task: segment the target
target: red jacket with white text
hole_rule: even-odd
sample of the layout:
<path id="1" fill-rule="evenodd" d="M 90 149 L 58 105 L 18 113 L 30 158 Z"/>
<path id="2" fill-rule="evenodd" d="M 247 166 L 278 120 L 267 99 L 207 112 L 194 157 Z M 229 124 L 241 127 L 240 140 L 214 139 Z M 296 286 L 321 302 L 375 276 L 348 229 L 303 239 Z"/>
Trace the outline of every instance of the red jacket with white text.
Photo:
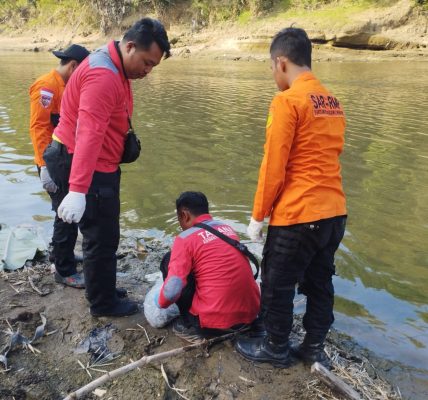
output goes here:
<path id="1" fill-rule="evenodd" d="M 168 275 L 162 287 L 159 297 L 159 305 L 164 308 L 175 302 L 179 297 L 187 282 L 187 276 L 193 271 L 196 283 L 196 289 L 191 308 L 190 313 L 199 317 L 201 327 L 206 328 L 226 329 L 241 323 L 251 323 L 256 317 L 259 311 L 260 301 L 260 293 L 259 288 L 253 277 L 252 271 L 246 256 L 226 242 L 202 228 L 192 227 L 181 233 L 175 240 L 172 248 L 170 262 L 168 268 Z M 231 227 L 220 221 L 213 220 L 209 214 L 204 214 L 197 217 L 194 223 L 204 222 L 229 237 L 238 240 L 240 239 Z"/>

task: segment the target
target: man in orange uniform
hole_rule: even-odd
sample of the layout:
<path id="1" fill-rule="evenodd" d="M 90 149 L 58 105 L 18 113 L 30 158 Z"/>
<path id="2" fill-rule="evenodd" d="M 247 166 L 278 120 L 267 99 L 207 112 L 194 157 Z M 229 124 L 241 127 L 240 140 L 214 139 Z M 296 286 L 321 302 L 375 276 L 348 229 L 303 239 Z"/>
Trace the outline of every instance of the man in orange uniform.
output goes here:
<path id="1" fill-rule="evenodd" d="M 63 51 L 53 51 L 53 54 L 61 60 L 59 66 L 48 73 L 39 77 L 30 87 L 30 133 L 35 155 L 35 160 L 43 188 L 48 192 L 52 201 L 52 208 L 56 210 L 62 199 L 57 190 L 57 186 L 50 177 L 43 159 L 43 152 L 51 141 L 54 128 L 58 125 L 61 101 L 65 86 L 71 75 L 82 61 L 89 55 L 89 51 L 83 47 L 75 44 Z M 73 252 L 77 236 L 77 224 L 68 225 L 56 216 L 54 223 L 53 241 L 61 244 L 54 247 L 54 258 L 56 269 L 55 280 L 72 287 L 83 288 L 84 284 L 83 276 L 77 273 Z"/>
<path id="2" fill-rule="evenodd" d="M 344 235 L 346 219 L 345 195 L 343 191 L 339 158 L 344 145 L 345 117 L 340 103 L 316 78 L 311 71 L 311 43 L 305 31 L 297 28 L 288 28 L 279 32 L 274 38 L 270 48 L 273 76 L 280 91 L 272 100 L 266 130 L 266 140 L 252 216 L 247 232 L 252 240 L 261 241 L 264 218 L 270 217 L 266 242 L 263 251 L 260 316 L 266 331 L 248 338 L 241 338 L 237 343 L 237 350 L 245 357 L 253 361 L 268 362 L 280 367 L 289 367 L 292 354 L 310 363 L 317 361 L 327 365 L 329 361 L 324 351 L 324 339 L 334 319 L 333 312 L 334 293 L 332 278 L 335 272 L 334 255 Z M 289 340 L 293 319 L 293 300 L 297 282 L 300 291 L 308 297 L 303 323 L 306 333 L 303 343 L 290 349 Z"/>

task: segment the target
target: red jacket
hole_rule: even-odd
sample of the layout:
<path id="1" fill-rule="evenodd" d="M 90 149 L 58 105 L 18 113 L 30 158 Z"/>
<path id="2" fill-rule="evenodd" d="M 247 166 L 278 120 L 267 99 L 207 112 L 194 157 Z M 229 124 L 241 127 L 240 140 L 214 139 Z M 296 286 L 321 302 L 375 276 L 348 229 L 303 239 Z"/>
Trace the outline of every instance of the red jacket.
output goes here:
<path id="1" fill-rule="evenodd" d="M 201 327 L 209 328 L 226 329 L 241 323 L 251 323 L 256 317 L 259 311 L 260 301 L 260 291 L 253 277 L 252 271 L 247 258 L 236 249 L 221 239 L 202 228 L 193 227 L 181 233 L 175 240 L 172 248 L 167 277 L 162 287 L 159 297 L 159 305 L 165 308 L 177 300 L 186 284 L 189 273 L 193 272 L 196 283 L 196 289 L 190 313 L 199 317 Z M 235 240 L 240 240 L 232 228 L 222 222 L 213 220 L 209 214 L 204 214 L 195 219 L 195 223 L 202 222 L 206 223 Z"/>
<path id="2" fill-rule="evenodd" d="M 61 116 L 59 124 L 53 134 L 66 146 L 69 153 L 73 153 L 73 158 L 69 182 L 71 191 L 86 193 L 91 183 L 94 171 L 105 172 L 113 172 L 117 170 L 123 153 L 125 136 L 129 128 L 127 113 L 132 117 L 133 102 L 131 89 L 129 80 L 125 79 L 119 56 L 112 41 L 107 45 L 92 53 L 81 63 L 68 82 L 63 97 L 61 105 Z"/>

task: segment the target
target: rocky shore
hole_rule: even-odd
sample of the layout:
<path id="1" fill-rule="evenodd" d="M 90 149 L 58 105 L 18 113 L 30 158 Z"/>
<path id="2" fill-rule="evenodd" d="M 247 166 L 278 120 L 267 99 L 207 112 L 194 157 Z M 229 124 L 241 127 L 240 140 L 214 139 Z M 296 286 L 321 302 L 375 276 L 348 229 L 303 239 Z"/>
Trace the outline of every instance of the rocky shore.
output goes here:
<path id="1" fill-rule="evenodd" d="M 155 329 L 149 326 L 142 312 L 131 317 L 116 319 L 103 318 L 95 319 L 90 316 L 83 291 L 69 288 L 54 283 L 47 255 L 42 255 L 38 261 L 27 262 L 26 268 L 9 273 L 3 271 L 0 276 L 0 354 L 5 354 L 13 335 L 19 332 L 24 338 L 32 338 L 37 327 L 46 319 L 42 335 L 28 345 L 18 344 L 8 351 L 0 366 L 0 398 L 7 400 L 40 399 L 60 399 L 103 374 L 147 355 L 155 354 L 187 345 L 174 335 L 169 328 Z M 99 398 L 129 400 L 138 398 L 187 399 L 334 399 L 339 398 L 311 374 L 310 369 L 298 363 L 288 369 L 276 369 L 268 365 L 256 365 L 241 358 L 235 351 L 231 340 L 206 348 L 202 348 L 168 360 L 161 365 L 155 364 L 136 370 L 106 384 L 84 398 L 91 399 Z M 333 330 L 328 339 L 327 350 L 333 361 L 333 372 L 358 392 L 362 399 L 400 399 L 400 393 L 381 376 L 393 364 L 378 359 L 357 346 L 352 340 Z M 118 285 L 127 289 L 130 295 L 142 305 L 145 295 L 151 286 L 161 258 L 167 249 L 161 241 L 143 243 L 127 238 L 118 254 Z M 104 343 L 108 351 L 101 359 L 95 360 L 87 341 L 96 332 L 107 332 Z M 303 334 L 301 319 L 297 316 L 292 340 L 301 340 Z"/>

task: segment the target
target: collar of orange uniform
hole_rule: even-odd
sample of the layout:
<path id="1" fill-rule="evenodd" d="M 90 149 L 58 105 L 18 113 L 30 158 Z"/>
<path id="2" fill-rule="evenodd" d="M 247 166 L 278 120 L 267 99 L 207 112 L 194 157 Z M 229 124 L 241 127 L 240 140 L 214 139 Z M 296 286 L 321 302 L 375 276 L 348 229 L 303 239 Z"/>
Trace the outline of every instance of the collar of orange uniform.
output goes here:
<path id="1" fill-rule="evenodd" d="M 314 75 L 311 71 L 307 71 L 302 73 L 293 81 L 292 86 L 301 81 L 306 81 L 316 79 Z"/>
<path id="2" fill-rule="evenodd" d="M 53 73 L 55 77 L 55 78 L 57 81 L 61 86 L 65 87 L 65 83 L 62 77 L 56 69 L 53 69 Z"/>

